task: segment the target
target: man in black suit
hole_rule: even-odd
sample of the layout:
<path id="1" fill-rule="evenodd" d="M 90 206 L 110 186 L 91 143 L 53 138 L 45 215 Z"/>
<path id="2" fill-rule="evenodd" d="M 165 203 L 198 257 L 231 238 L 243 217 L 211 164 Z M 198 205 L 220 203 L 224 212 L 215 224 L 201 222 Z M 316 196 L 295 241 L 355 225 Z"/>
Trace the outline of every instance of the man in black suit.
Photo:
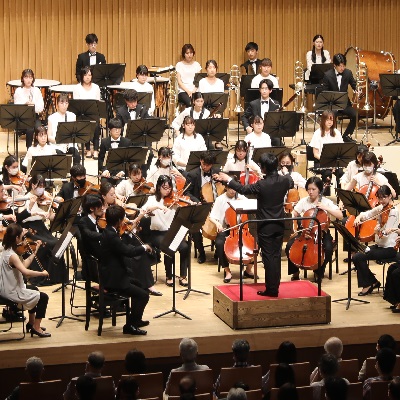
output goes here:
<path id="1" fill-rule="evenodd" d="M 59 200 L 60 196 L 64 201 L 69 200 L 75 198 L 79 196 L 79 189 L 85 187 L 86 181 L 86 171 L 85 167 L 80 164 L 75 164 L 70 168 L 71 182 L 64 183 L 56 197 L 55 200 Z"/>
<path id="2" fill-rule="evenodd" d="M 186 181 L 187 190 L 184 194 L 188 195 L 193 202 L 200 202 L 201 200 L 205 201 L 202 195 L 202 187 L 206 184 L 210 182 L 213 184 L 212 178 L 212 174 L 219 172 L 217 170 L 212 168 L 216 158 L 206 151 L 200 154 L 200 166 L 187 174 Z M 203 238 L 200 232 L 192 233 L 192 238 L 195 246 L 199 253 L 198 262 L 200 265 L 206 261 L 206 257 L 203 242 Z"/>
<path id="3" fill-rule="evenodd" d="M 326 71 L 322 82 L 323 90 L 342 92 L 347 92 L 349 84 L 353 90 L 356 90 L 356 81 L 353 76 L 352 72 L 348 69 L 346 69 L 346 58 L 343 54 L 339 53 L 333 56 L 334 69 Z M 347 107 L 341 112 L 350 118 L 350 121 L 343 135 L 343 142 L 355 142 L 351 137 L 356 126 L 357 111 L 352 107 L 352 105 L 349 98 L 348 100 Z M 335 113 L 337 116 L 337 111 Z"/>
<path id="4" fill-rule="evenodd" d="M 255 116 L 259 116 L 263 118 L 266 112 L 275 111 L 280 108 L 280 104 L 276 101 L 269 97 L 273 89 L 273 82 L 268 79 L 264 79 L 259 83 L 259 88 L 261 96 L 260 99 L 253 100 L 249 105 L 245 111 L 242 116 L 242 122 L 247 134 L 251 133 L 253 129 L 251 125 L 251 121 Z M 276 138 L 272 137 L 271 142 L 272 146 L 280 146 L 281 142 L 280 137 Z"/>
<path id="5" fill-rule="evenodd" d="M 76 77 L 79 83 L 80 81 L 80 75 L 81 69 L 87 66 L 92 66 L 98 64 L 106 64 L 106 60 L 104 55 L 96 51 L 98 43 L 98 38 L 96 34 L 92 33 L 87 35 L 85 39 L 88 50 L 86 52 L 79 54 L 76 63 Z"/>
<path id="6" fill-rule="evenodd" d="M 393 99 L 397 101 L 393 107 L 392 111 L 395 122 L 395 126 L 396 138 L 399 138 L 400 136 L 400 97 L 394 97 Z"/>
<path id="7" fill-rule="evenodd" d="M 261 60 L 257 59 L 258 53 L 258 44 L 254 42 L 250 42 L 246 45 L 245 50 L 248 56 L 248 60 L 244 62 L 244 63 L 240 66 L 245 68 L 248 75 L 256 75 L 258 72 L 259 68 L 261 64 Z"/>
<path id="8" fill-rule="evenodd" d="M 126 138 L 121 136 L 122 128 L 122 121 L 116 118 L 114 118 L 109 121 L 110 136 L 105 138 L 101 140 L 99 156 L 98 162 L 98 166 L 99 174 L 101 174 L 101 177 L 107 179 L 113 176 L 120 178 L 124 177 L 124 171 L 108 171 L 104 163 L 106 152 L 113 148 L 117 148 L 128 147 L 132 145 L 130 140 Z"/>
<path id="9" fill-rule="evenodd" d="M 283 205 L 288 190 L 294 186 L 292 178 L 288 175 L 283 176 L 278 174 L 278 159 L 274 154 L 263 153 L 260 158 L 261 169 L 266 176 L 257 183 L 243 186 L 234 180 L 228 175 L 221 172 L 213 178 L 227 183 L 229 187 L 242 194 L 253 194 L 257 195 L 257 209 L 256 218 L 265 221 L 257 225 L 258 241 L 260 247 L 262 251 L 262 259 L 265 271 L 265 283 L 266 287 L 265 291 L 258 291 L 258 295 L 263 296 L 278 297 L 279 291 L 281 272 L 281 253 L 283 241 L 284 227 L 283 221 L 277 222 L 269 222 L 268 219 L 280 218 L 284 217 Z"/>
<path id="10" fill-rule="evenodd" d="M 138 103 L 138 94 L 136 90 L 132 89 L 126 89 L 123 93 L 123 97 L 125 101 L 125 105 L 117 108 L 116 118 L 120 119 L 123 124 L 124 125 L 131 120 L 134 120 L 150 118 L 150 116 L 148 113 L 148 108 L 143 104 Z"/>
<path id="11" fill-rule="evenodd" d="M 142 320 L 144 310 L 149 300 L 149 295 L 146 290 L 134 285 L 130 277 L 129 267 L 126 264 L 124 258 L 127 257 L 131 258 L 142 254 L 146 251 L 151 252 L 152 250 L 148 244 L 137 246 L 126 244 L 122 241 L 118 233 L 121 225 L 125 217 L 125 210 L 120 206 L 114 205 L 107 208 L 106 213 L 106 219 L 107 225 L 102 234 L 100 242 L 100 252 L 101 256 L 100 261 L 100 275 L 103 280 L 105 289 L 116 292 L 120 294 L 131 298 L 131 304 L 130 313 L 123 328 L 123 334 L 140 335 L 146 335 L 148 332 L 139 328 L 149 325 L 149 321 Z"/>

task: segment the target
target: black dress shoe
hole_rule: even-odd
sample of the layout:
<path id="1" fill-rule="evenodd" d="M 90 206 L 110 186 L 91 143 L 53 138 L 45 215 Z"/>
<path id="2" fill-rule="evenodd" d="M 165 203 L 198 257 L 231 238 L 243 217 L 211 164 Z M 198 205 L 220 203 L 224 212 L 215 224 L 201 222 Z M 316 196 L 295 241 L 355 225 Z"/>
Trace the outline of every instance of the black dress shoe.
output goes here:
<path id="1" fill-rule="evenodd" d="M 179 279 L 179 285 L 183 287 L 188 287 L 188 282 L 182 282 L 187 279 L 186 278 L 182 279 Z"/>
<path id="2" fill-rule="evenodd" d="M 362 291 L 358 293 L 358 296 L 365 296 L 371 294 L 374 288 L 374 285 L 371 285 L 366 292 L 362 292 Z"/>
<path id="3" fill-rule="evenodd" d="M 257 291 L 257 295 L 261 296 L 272 297 L 277 297 L 279 296 L 278 293 L 271 293 L 266 290 L 264 291 Z"/>
<path id="4" fill-rule="evenodd" d="M 166 280 L 166 285 L 169 287 L 173 287 L 173 282 L 167 282 Z"/>
<path id="5" fill-rule="evenodd" d="M 139 329 L 139 328 L 129 325 L 125 325 L 123 328 L 123 334 L 138 335 L 147 335 L 147 331 Z"/>
<path id="6" fill-rule="evenodd" d="M 204 254 L 200 254 L 198 258 L 197 259 L 198 263 L 201 264 L 205 263 L 206 259 L 206 255 Z"/>
<path id="7" fill-rule="evenodd" d="M 254 274 L 252 274 L 248 272 L 245 270 L 243 272 L 243 278 L 247 278 L 254 279 Z"/>
<path id="8" fill-rule="evenodd" d="M 47 337 L 51 337 L 51 334 L 47 332 L 42 332 L 36 331 L 32 326 L 30 330 L 31 336 L 32 338 L 34 335 L 38 335 L 37 336 L 42 338 Z"/>
<path id="9" fill-rule="evenodd" d="M 26 325 L 26 332 L 29 333 L 33 326 L 28 322 Z M 45 327 L 41 327 L 42 331 L 46 331 L 46 328 Z M 396 307 L 394 306 L 393 306 L 394 308 Z"/>
<path id="10" fill-rule="evenodd" d="M 228 278 L 224 277 L 223 282 L 226 283 L 230 283 L 230 282 L 232 278 L 232 274 L 230 278 Z"/>
<path id="11" fill-rule="evenodd" d="M 134 324 L 134 326 L 136 326 L 138 328 L 145 327 L 143 326 L 148 326 L 150 322 L 146 320 L 141 320 Z"/>
<path id="12" fill-rule="evenodd" d="M 149 295 L 156 296 L 161 296 L 164 294 L 158 291 L 152 290 L 148 290 Z"/>
<path id="13" fill-rule="evenodd" d="M 396 313 L 400 313 L 400 309 L 396 308 L 391 310 L 393 311 L 391 312 Z"/>

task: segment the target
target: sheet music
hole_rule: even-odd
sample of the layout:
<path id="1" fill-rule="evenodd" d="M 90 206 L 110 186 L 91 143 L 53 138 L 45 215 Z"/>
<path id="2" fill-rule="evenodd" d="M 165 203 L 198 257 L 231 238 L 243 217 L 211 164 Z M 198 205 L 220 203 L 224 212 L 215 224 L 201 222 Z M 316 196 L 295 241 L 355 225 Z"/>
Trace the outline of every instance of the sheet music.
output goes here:
<path id="1" fill-rule="evenodd" d="M 246 213 L 253 213 L 257 211 L 257 199 L 244 199 L 240 200 L 232 200 L 227 203 L 237 212 L 245 214 Z"/>
<path id="2" fill-rule="evenodd" d="M 71 242 L 73 235 L 71 232 L 68 232 L 63 242 L 58 250 L 55 255 L 56 258 L 59 259 L 61 258 L 70 242 Z"/>
<path id="3" fill-rule="evenodd" d="M 171 243 L 170 242 L 169 249 L 172 251 L 176 252 L 179 246 L 183 240 L 189 229 L 187 227 L 183 226 L 181 226 L 175 236 L 175 237 Z"/>

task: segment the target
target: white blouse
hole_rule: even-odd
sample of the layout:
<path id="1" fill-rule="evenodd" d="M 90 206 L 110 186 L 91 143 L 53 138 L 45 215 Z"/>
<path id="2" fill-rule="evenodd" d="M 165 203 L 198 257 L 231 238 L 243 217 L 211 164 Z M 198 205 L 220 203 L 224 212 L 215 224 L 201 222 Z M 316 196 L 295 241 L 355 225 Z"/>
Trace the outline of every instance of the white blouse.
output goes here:
<path id="1" fill-rule="evenodd" d="M 224 93 L 225 88 L 224 87 L 224 83 L 221 79 L 217 78 L 215 82 L 212 85 L 206 78 L 202 78 L 199 82 L 199 84 L 198 91 L 202 93 Z"/>
<path id="2" fill-rule="evenodd" d="M 183 121 L 185 117 L 190 115 L 192 108 L 193 107 L 188 107 L 183 110 L 173 121 L 171 125 L 175 130 L 179 130 L 181 127 L 183 123 Z M 195 120 L 199 119 L 202 112 L 203 112 L 203 114 L 202 119 L 206 119 L 210 115 L 210 111 L 208 109 L 204 108 L 203 109 L 200 113 L 194 110 L 193 111 L 193 117 Z"/>
<path id="3" fill-rule="evenodd" d="M 73 91 L 73 99 L 90 100 L 99 100 L 101 99 L 100 94 L 100 88 L 97 84 L 93 83 L 91 83 L 89 90 L 88 90 L 79 83 L 75 87 Z"/>
<path id="4" fill-rule="evenodd" d="M 163 231 L 167 231 L 170 227 L 174 217 L 176 210 L 174 209 L 169 209 L 165 212 L 159 209 L 157 209 L 152 212 L 155 215 L 151 217 L 151 221 L 150 228 L 152 230 Z M 162 206 L 164 205 L 164 200 L 157 201 L 155 195 L 153 195 L 148 198 L 146 204 L 141 208 L 147 211 L 149 208 L 157 205 Z"/>
<path id="5" fill-rule="evenodd" d="M 33 102 L 35 105 L 35 113 L 37 114 L 41 113 L 44 109 L 44 103 L 43 99 L 42 94 L 39 88 L 32 86 L 31 88 L 27 88 L 21 87 L 17 88 L 14 94 L 14 104 L 25 104 L 28 102 Z"/>
<path id="6" fill-rule="evenodd" d="M 192 91 L 196 88 L 195 87 L 194 82 L 193 84 L 195 74 L 200 72 L 202 68 L 200 64 L 196 61 L 190 64 L 185 63 L 181 61 L 176 64 L 176 70 L 180 75 L 181 80 L 185 87 Z M 180 86 L 179 88 L 179 93 L 184 91 Z"/>
<path id="7" fill-rule="evenodd" d="M 258 74 L 252 79 L 251 84 L 251 88 L 259 88 L 259 85 L 262 80 L 267 79 L 271 80 L 272 83 L 274 88 L 279 88 L 279 83 L 277 77 L 274 76 L 270 74 L 268 77 L 264 77 L 260 74 Z"/>
<path id="8" fill-rule="evenodd" d="M 39 145 L 30 147 L 27 152 L 22 163 L 23 167 L 28 167 L 28 163 L 33 157 L 40 156 L 45 156 L 52 155 L 56 154 L 56 149 L 54 145 L 50 144 L 46 144 L 43 147 Z"/>
<path id="9" fill-rule="evenodd" d="M 207 150 L 207 148 L 204 139 L 201 134 L 199 134 L 188 136 L 180 134 L 175 140 L 172 148 L 173 154 L 173 160 L 177 166 L 179 161 L 184 164 L 185 167 L 188 161 L 191 151 L 203 151 Z M 184 167 L 180 166 L 182 169 Z"/>
<path id="10" fill-rule="evenodd" d="M 319 156 L 321 156 L 323 147 L 324 144 L 333 143 L 343 143 L 343 139 L 340 132 L 336 129 L 334 129 L 335 135 L 334 137 L 330 135 L 330 133 L 323 136 L 321 136 L 321 130 L 320 128 L 315 131 L 311 140 L 309 144 L 312 148 L 316 148 L 319 152 Z"/>

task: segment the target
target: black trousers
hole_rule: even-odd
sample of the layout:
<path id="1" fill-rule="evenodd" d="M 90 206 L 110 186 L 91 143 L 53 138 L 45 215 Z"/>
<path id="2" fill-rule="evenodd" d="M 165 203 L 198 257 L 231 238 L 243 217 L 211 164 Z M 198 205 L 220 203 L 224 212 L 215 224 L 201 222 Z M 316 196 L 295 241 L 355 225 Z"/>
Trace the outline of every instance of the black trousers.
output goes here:
<path id="1" fill-rule="evenodd" d="M 130 297 L 130 313 L 126 320 L 126 324 L 131 326 L 137 327 L 137 323 L 142 320 L 144 310 L 149 300 L 149 295 L 147 291 L 137 286 L 132 283 L 130 283 L 128 287 L 123 289 L 114 290 L 124 296 Z"/>
<path id="2" fill-rule="evenodd" d="M 19 132 L 25 133 L 26 137 L 25 136 L 26 144 L 26 149 L 27 149 L 33 145 L 33 141 L 34 133 L 35 129 L 38 129 L 42 124 L 38 114 L 36 114 L 35 122 L 34 127 L 29 128 L 24 130 L 19 130 Z"/>
<path id="3" fill-rule="evenodd" d="M 395 131 L 396 133 L 400 133 L 400 100 L 397 100 L 394 106 L 393 107 L 393 116 L 396 124 Z"/>
<path id="4" fill-rule="evenodd" d="M 40 292 L 40 297 L 38 302 L 34 308 L 28 311 L 29 315 L 30 314 L 36 313 L 35 319 L 40 319 L 45 318 L 45 316 L 47 308 L 49 298 L 47 294 L 43 292 Z"/>
<path id="5" fill-rule="evenodd" d="M 395 263 L 390 265 L 387 272 L 385 287 L 383 299 L 396 306 L 400 301 L 400 262 Z"/>
<path id="6" fill-rule="evenodd" d="M 187 271 L 189 263 L 190 249 L 187 241 L 183 240 L 179 246 L 177 250 L 180 254 L 180 277 L 187 277 Z M 151 231 L 152 234 L 151 243 L 154 247 L 160 248 L 160 244 L 162 241 L 167 231 Z M 164 256 L 164 262 L 166 274 L 167 279 L 172 279 L 173 275 L 172 267 L 173 265 L 173 259 L 165 254 Z"/>
<path id="7" fill-rule="evenodd" d="M 101 124 L 97 123 L 96 126 L 92 142 L 93 142 L 94 151 L 98 151 L 99 149 L 100 130 L 100 125 Z M 90 150 L 90 141 L 85 144 L 85 146 L 86 150 Z"/>
<path id="8" fill-rule="evenodd" d="M 393 247 L 387 248 L 379 247 L 378 245 L 374 245 L 370 247 L 370 251 L 366 253 L 356 253 L 352 258 L 355 267 L 357 271 L 358 287 L 368 287 L 377 282 L 376 278 L 369 268 L 368 260 L 380 260 L 394 258 L 397 252 Z"/>
<path id="9" fill-rule="evenodd" d="M 323 233 L 322 244 L 324 251 L 325 256 L 320 268 L 315 271 L 321 278 L 323 277 L 325 272 L 326 266 L 332 259 L 333 253 L 333 239 L 329 231 Z M 288 275 L 294 274 L 299 272 L 299 268 L 294 264 L 290 261 L 289 256 L 290 249 L 292 245 L 296 238 L 291 238 L 287 243 L 285 250 L 285 252 L 288 258 Z"/>
<path id="10" fill-rule="evenodd" d="M 355 109 L 351 106 L 350 102 L 345 109 L 339 112 L 349 117 L 350 119 L 349 123 L 344 133 L 343 132 L 343 137 L 347 136 L 351 136 L 354 132 L 356 125 L 357 113 Z M 334 111 L 335 116 L 337 116 L 338 112 Z"/>
<path id="11" fill-rule="evenodd" d="M 81 161 L 81 157 L 79 151 L 74 147 L 69 147 L 67 153 L 65 153 L 60 150 L 56 150 L 56 153 L 59 155 L 69 154 L 72 155 L 73 159 L 73 165 L 81 164 L 80 163 Z"/>
<path id="12" fill-rule="evenodd" d="M 217 255 L 220 265 L 224 268 L 225 268 L 229 267 L 229 263 L 224 250 L 224 247 L 226 239 L 229 235 L 229 231 L 225 231 L 227 232 L 222 232 L 218 233 L 215 242 L 216 255 Z"/>
<path id="13" fill-rule="evenodd" d="M 196 232 L 192 234 L 192 240 L 196 249 L 198 250 L 200 256 L 201 255 L 205 254 L 205 252 L 203 242 L 203 237 L 201 232 Z"/>
<path id="14" fill-rule="evenodd" d="M 184 104 L 186 108 L 191 107 L 191 98 L 186 92 L 182 92 L 178 94 L 178 102 Z"/>
<path id="15" fill-rule="evenodd" d="M 267 224 L 271 226 L 264 227 L 263 229 L 258 230 L 258 243 L 262 253 L 262 260 L 264 265 L 266 290 L 269 295 L 278 295 L 281 276 L 281 252 L 283 243 L 284 229 L 284 225 L 271 224 Z"/>

